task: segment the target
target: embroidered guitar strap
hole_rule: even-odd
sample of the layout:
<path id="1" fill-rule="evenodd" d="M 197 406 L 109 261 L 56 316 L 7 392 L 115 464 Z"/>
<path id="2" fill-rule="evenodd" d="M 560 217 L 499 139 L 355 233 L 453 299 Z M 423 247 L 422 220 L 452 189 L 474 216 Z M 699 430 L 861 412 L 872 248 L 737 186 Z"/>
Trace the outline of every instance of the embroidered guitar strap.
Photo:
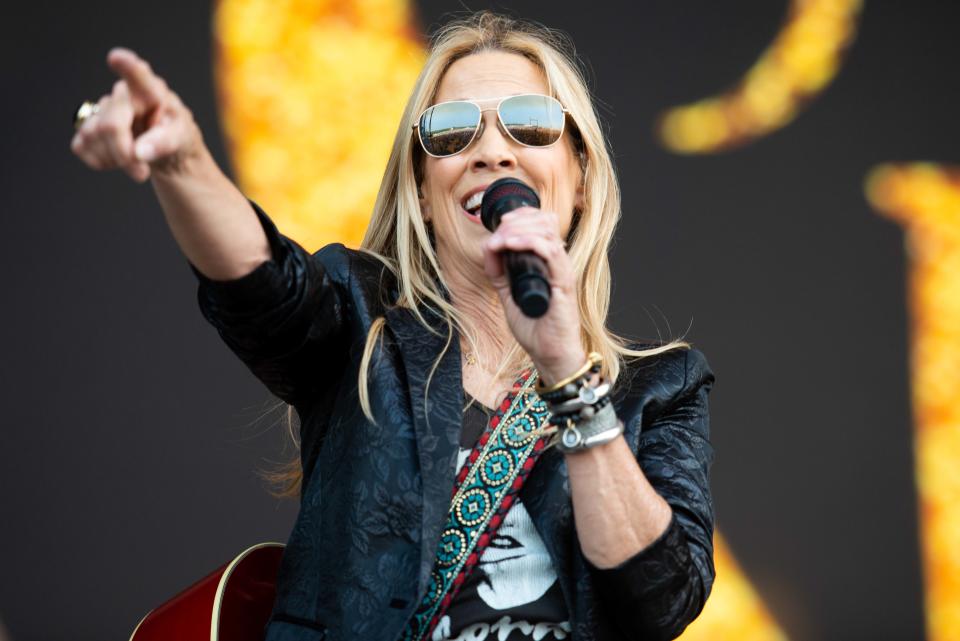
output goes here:
<path id="1" fill-rule="evenodd" d="M 545 404 L 531 388 L 537 374 L 526 370 L 520 377 L 491 420 L 458 473 L 450 509 L 438 546 L 435 564 L 427 591 L 401 638 L 405 641 L 419 641 L 428 638 L 489 544 L 550 437 L 546 435 L 537 436 L 541 427 L 546 427 L 550 415 Z"/>

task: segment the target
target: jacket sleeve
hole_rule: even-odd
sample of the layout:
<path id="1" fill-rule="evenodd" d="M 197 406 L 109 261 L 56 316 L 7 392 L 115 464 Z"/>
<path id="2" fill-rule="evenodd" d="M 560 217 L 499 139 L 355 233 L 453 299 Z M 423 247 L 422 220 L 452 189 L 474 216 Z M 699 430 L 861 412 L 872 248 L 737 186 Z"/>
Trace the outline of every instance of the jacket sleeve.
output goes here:
<path id="1" fill-rule="evenodd" d="M 712 542 L 714 518 L 709 482 L 709 469 L 714 456 L 709 441 L 709 423 L 707 397 L 715 379 L 702 353 L 693 348 L 686 351 L 682 389 L 655 419 L 639 435 L 638 461 L 647 479 L 672 508 L 672 518 L 665 532 L 648 546 L 616 567 L 608 569 L 590 568 L 606 611 L 616 622 L 627 639 L 666 640 L 677 638 L 701 611 L 711 590 L 715 574 Z"/>
<path id="2" fill-rule="evenodd" d="M 344 324 L 345 296 L 340 285 L 332 280 L 324 261 L 325 254 L 340 254 L 339 259 L 348 260 L 341 245 L 331 245 L 312 256 L 295 242 L 283 236 L 262 209 L 251 201 L 268 239 L 272 257 L 241 278 L 227 281 L 215 281 L 204 276 L 194 265 L 190 265 L 199 282 L 198 300 L 202 314 L 217 330 L 226 344 L 273 393 L 284 401 L 295 405 L 310 394 L 320 375 L 334 361 L 331 348 Z"/>

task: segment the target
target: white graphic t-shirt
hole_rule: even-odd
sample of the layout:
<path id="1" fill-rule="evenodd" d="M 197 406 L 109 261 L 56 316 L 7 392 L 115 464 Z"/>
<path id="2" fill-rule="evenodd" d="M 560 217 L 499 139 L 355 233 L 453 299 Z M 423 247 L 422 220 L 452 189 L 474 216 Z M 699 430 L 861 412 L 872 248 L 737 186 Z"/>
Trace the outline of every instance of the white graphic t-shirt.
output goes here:
<path id="1" fill-rule="evenodd" d="M 517 497 L 495 535 L 482 555 L 479 562 L 434 630 L 432 641 L 549 641 L 569 638 L 571 629 L 564 601 L 550 557 L 522 501 Z M 492 412 L 474 402 L 465 413 L 458 460 L 459 471 L 487 423 Z"/>

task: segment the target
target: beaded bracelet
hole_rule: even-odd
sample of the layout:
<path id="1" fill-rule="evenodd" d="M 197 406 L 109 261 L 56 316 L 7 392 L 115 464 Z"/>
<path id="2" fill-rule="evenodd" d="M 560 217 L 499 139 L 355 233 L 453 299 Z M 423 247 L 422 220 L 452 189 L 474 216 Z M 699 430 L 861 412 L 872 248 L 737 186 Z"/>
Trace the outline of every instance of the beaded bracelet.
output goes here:
<path id="1" fill-rule="evenodd" d="M 582 420 L 586 420 L 590 419 L 598 412 L 611 402 L 611 399 L 607 396 L 602 397 L 593 404 L 583 406 L 574 411 L 562 412 L 555 411 L 548 405 L 551 412 L 551 423 L 560 426 L 565 426 L 570 421 L 577 423 Z"/>
<path id="2" fill-rule="evenodd" d="M 562 402 L 548 403 L 548 407 L 553 414 L 568 414 L 576 412 L 595 404 L 605 397 L 606 397 L 610 390 L 610 384 L 601 379 L 600 383 L 595 387 L 587 385 L 581 385 L 576 396 Z"/>

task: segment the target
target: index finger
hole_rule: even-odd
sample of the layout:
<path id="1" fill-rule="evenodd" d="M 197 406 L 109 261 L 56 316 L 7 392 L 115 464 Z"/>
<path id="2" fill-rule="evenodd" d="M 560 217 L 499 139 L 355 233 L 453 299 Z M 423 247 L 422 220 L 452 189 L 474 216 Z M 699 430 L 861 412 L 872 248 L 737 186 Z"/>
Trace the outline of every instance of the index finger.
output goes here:
<path id="1" fill-rule="evenodd" d="M 115 47 L 108 53 L 107 62 L 111 69 L 125 80 L 129 86 L 131 97 L 136 101 L 148 106 L 153 106 L 161 103 L 164 93 L 164 84 L 160 78 L 153 73 L 148 63 L 131 50 L 121 47 Z"/>
<path id="2" fill-rule="evenodd" d="M 525 215 L 541 213 L 541 209 L 528 205 L 524 205 L 511 210 L 501 215 L 501 221 L 505 219 L 511 219 L 520 218 Z"/>
<path id="3" fill-rule="evenodd" d="M 559 220 L 557 216 L 551 212 L 531 207 L 520 207 L 502 215 L 500 221 L 501 225 L 505 224 L 514 229 L 528 228 L 553 234 L 559 232 Z"/>

